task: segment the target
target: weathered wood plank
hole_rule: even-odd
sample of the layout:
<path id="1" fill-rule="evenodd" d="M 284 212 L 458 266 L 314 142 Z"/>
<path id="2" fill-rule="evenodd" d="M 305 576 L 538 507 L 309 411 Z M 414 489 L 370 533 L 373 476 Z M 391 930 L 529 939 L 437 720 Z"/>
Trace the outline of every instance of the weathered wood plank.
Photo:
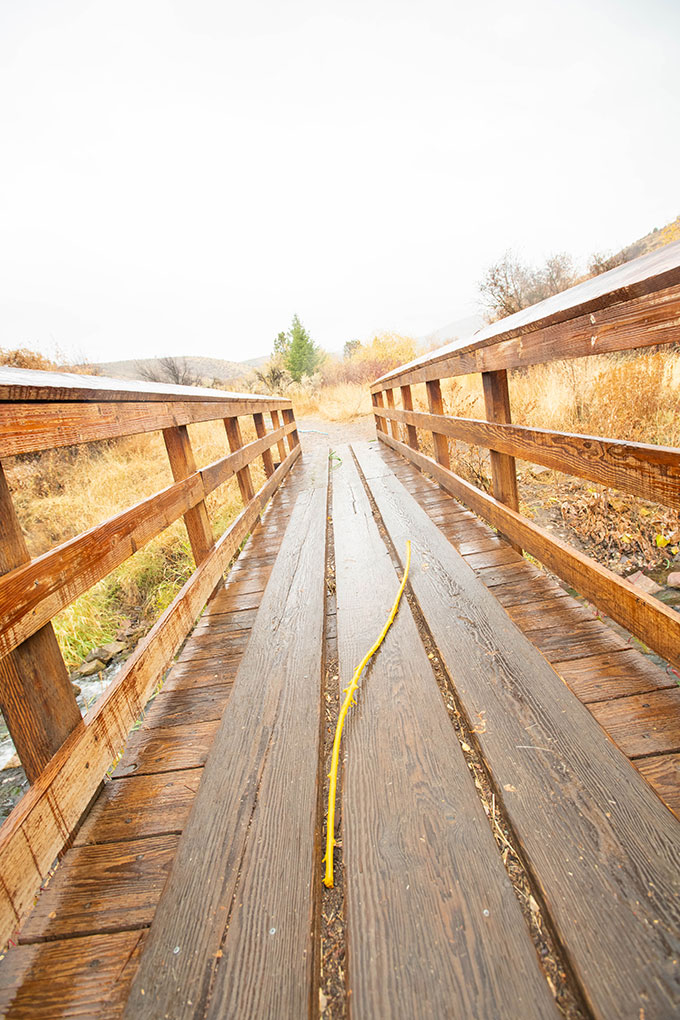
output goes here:
<path id="1" fill-rule="evenodd" d="M 224 424 L 231 452 L 234 453 L 241 449 L 244 445 L 238 417 L 234 416 L 224 419 Z M 246 465 L 237 472 L 237 478 L 242 500 L 244 506 L 248 504 L 253 498 L 254 492 L 250 468 Z"/>
<path id="2" fill-rule="evenodd" d="M 202 776 L 202 768 L 115 780 L 106 783 L 73 840 L 74 846 L 82 846 L 132 840 L 144 837 L 182 833 Z"/>
<path id="3" fill-rule="evenodd" d="M 403 409 L 407 411 L 413 411 L 412 391 L 410 385 L 400 387 L 402 400 Z M 407 422 L 407 439 L 408 445 L 415 450 L 419 450 L 419 445 L 416 426 Z"/>
<path id="4" fill-rule="evenodd" d="M 278 412 L 273 408 L 270 413 L 273 429 L 278 432 L 280 425 L 280 420 Z M 286 446 L 282 437 L 278 442 L 278 449 L 280 462 L 284 461 L 286 457 Z"/>
<path id="5" fill-rule="evenodd" d="M 20 933 L 19 944 L 29 944 L 62 937 L 129 931 L 150 925 L 177 847 L 179 837 L 175 834 L 70 849 L 49 884 L 42 894 Z"/>
<path id="6" fill-rule="evenodd" d="M 18 454 L 143 433 L 196 422 L 215 420 L 231 415 L 252 414 L 253 409 L 268 410 L 270 405 L 253 404 L 249 399 L 230 403 L 210 402 L 158 403 L 154 402 L 140 403 L 0 403 L 0 459 Z"/>
<path id="7" fill-rule="evenodd" d="M 574 434 L 509 424 L 451 417 L 396 409 L 388 413 L 398 421 L 406 422 L 407 426 L 439 431 L 452 438 L 477 445 L 579 477 L 669 506 L 680 507 L 680 450 L 652 444 L 635 443 L 581 434 Z"/>
<path id="8" fill-rule="evenodd" d="M 253 417 L 256 434 L 260 439 L 266 438 L 267 434 L 263 413 L 254 413 Z M 269 478 L 273 474 L 274 468 L 271 451 L 268 446 L 262 453 L 262 459 L 266 477 Z"/>
<path id="9" fill-rule="evenodd" d="M 293 465 L 300 451 L 296 448 L 216 544 L 209 557 L 200 565 L 127 662 L 112 685 L 67 739 L 0 829 L 0 872 L 4 878 L 0 890 L 0 945 L 4 942 L 32 905 L 34 894 L 56 855 L 64 846 L 114 758 L 124 742 L 135 720 L 141 713 L 158 679 L 167 668 L 235 553 L 257 519 L 259 512 Z"/>
<path id="10" fill-rule="evenodd" d="M 205 769 L 202 783 L 153 923 L 148 944 L 126 1008 L 126 1017 L 263 1016 L 306 1016 L 311 1003 L 313 880 L 318 867 L 318 847 L 315 839 L 324 597 L 326 494 L 322 488 L 300 493 L 262 602 L 223 720 Z"/>
<path id="11" fill-rule="evenodd" d="M 667 754 L 658 756 L 653 756 L 636 760 L 635 765 L 659 796 L 676 816 L 680 818 L 680 754 Z"/>
<path id="12" fill-rule="evenodd" d="M 8 1020 L 67 1020 L 71 1018 L 82 1020 L 113 1020 L 121 1015 L 133 975 L 137 968 L 145 936 L 144 930 L 60 940 L 46 945 L 21 946 L 6 957 L 0 970 L 0 1014 Z"/>
<path id="13" fill-rule="evenodd" d="M 0 708 L 29 781 L 34 782 L 53 755 L 80 722 L 81 717 L 72 685 L 51 624 L 46 623 L 33 631 L 22 644 L 0 659 Z M 30 560 L 28 551 L 3 470 L 0 463 L 0 575 L 8 576 Z"/>
<path id="14" fill-rule="evenodd" d="M 431 415 L 438 417 L 444 417 L 444 412 L 443 403 L 439 379 L 428 381 L 426 385 L 428 404 Z M 448 469 L 450 466 L 450 461 L 448 443 L 446 436 L 436 430 L 432 432 L 435 456 L 436 462 Z"/>
<path id="15" fill-rule="evenodd" d="M 612 738 L 630 758 L 670 752 L 680 752 L 680 689 L 676 686 L 670 689 L 653 691 L 620 699 L 591 704 L 590 711 Z"/>
<path id="16" fill-rule="evenodd" d="M 200 767 L 204 765 L 219 725 L 219 718 L 214 718 L 166 727 L 162 725 L 150 727 L 146 724 L 131 736 L 126 745 L 124 753 L 113 774 L 113 778 L 123 778 L 134 775 L 154 774 Z"/>
<path id="17" fill-rule="evenodd" d="M 342 837 L 348 931 L 349 985 L 353 1017 L 547 1017 L 556 1015 L 554 1003 L 537 963 L 536 955 L 406 600 L 363 681 L 345 729 L 345 765 L 342 783 Z M 359 660 L 385 624 L 399 583 L 348 449 L 343 451 L 341 467 L 333 472 L 333 515 L 335 546 L 340 687 L 345 689 Z"/>
<path id="18" fill-rule="evenodd" d="M 552 666 L 584 703 L 604 701 L 676 686 L 676 679 L 662 670 L 654 662 L 633 648 L 601 653 L 567 661 L 551 660 Z"/>
<path id="19" fill-rule="evenodd" d="M 511 414 L 507 372 L 503 370 L 495 372 L 482 372 L 482 379 L 486 416 L 489 421 L 507 424 L 511 422 Z M 519 503 L 515 462 L 514 457 L 491 449 L 490 455 L 492 478 L 492 490 L 495 498 L 515 510 L 519 511 Z M 521 548 L 514 543 L 515 550 L 521 553 Z"/>
<path id="20" fill-rule="evenodd" d="M 680 997 L 680 877 L 677 854 L 680 826 L 613 742 L 606 738 L 591 715 L 525 638 L 455 550 L 395 478 L 375 478 L 369 484 L 390 537 L 400 554 L 408 537 L 412 540 L 412 586 L 495 782 L 496 790 L 537 881 L 557 932 L 595 1016 L 671 1016 Z M 356 447 L 360 461 L 366 456 L 361 446 Z"/>
<path id="21" fill-rule="evenodd" d="M 381 440 L 429 473 L 451 493 L 537 558 L 546 566 L 571 584 L 576 591 L 592 601 L 611 617 L 669 661 L 680 666 L 680 615 L 646 594 L 551 534 L 422 454 L 381 433 Z"/>
<path id="22" fill-rule="evenodd" d="M 186 425 L 163 430 L 163 435 L 173 477 L 176 482 L 181 482 L 196 474 L 197 469 L 194 455 Z M 202 499 L 184 513 L 184 519 L 196 567 L 206 559 L 214 545 L 212 529 L 205 501 Z"/>

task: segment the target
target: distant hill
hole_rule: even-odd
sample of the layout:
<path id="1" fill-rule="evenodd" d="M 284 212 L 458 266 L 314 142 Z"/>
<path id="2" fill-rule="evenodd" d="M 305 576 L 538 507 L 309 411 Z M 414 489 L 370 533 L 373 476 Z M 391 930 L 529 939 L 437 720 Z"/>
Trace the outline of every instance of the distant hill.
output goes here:
<path id="1" fill-rule="evenodd" d="M 223 388 L 227 383 L 231 386 L 253 374 L 253 369 L 267 359 L 253 359 L 248 362 L 236 362 L 213 358 L 193 356 L 171 358 L 178 372 L 186 372 L 193 381 L 208 385 L 219 383 Z M 141 358 L 116 361 L 94 363 L 88 366 L 90 371 L 95 370 L 98 374 L 125 379 L 147 379 L 152 376 L 162 382 L 176 382 L 164 366 L 162 358 Z"/>

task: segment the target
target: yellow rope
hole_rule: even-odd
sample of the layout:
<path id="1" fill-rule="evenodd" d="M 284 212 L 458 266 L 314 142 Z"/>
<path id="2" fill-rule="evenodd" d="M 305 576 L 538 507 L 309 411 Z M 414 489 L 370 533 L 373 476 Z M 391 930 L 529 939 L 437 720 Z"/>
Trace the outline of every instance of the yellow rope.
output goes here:
<path id="1" fill-rule="evenodd" d="M 344 692 L 346 696 L 340 710 L 335 733 L 331 763 L 327 826 L 326 853 L 323 860 L 326 864 L 324 883 L 327 887 L 333 887 L 333 850 L 336 844 L 334 837 L 336 791 L 341 737 L 345 719 L 357 688 L 360 676 L 367 663 L 382 643 L 396 615 L 409 573 L 411 553 L 411 542 L 406 542 L 406 563 L 404 573 L 396 599 L 386 623 L 378 639 L 364 657 L 354 673 L 351 683 Z"/>

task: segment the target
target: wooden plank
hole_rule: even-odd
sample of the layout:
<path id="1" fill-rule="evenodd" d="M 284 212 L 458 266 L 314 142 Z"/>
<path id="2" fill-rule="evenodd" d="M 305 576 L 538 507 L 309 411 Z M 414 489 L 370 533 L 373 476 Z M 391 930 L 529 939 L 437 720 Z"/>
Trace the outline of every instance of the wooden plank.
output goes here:
<path id="1" fill-rule="evenodd" d="M 271 411 L 271 417 L 273 429 L 278 432 L 280 425 L 280 420 L 278 412 L 273 408 Z M 286 449 L 285 444 L 282 437 L 282 439 L 278 440 L 278 449 L 280 462 L 284 461 L 286 457 Z"/>
<path id="2" fill-rule="evenodd" d="M 203 773 L 201 768 L 181 771 L 115 780 L 106 783 L 81 827 L 74 836 L 73 845 L 80 846 L 134 840 L 145 837 L 182 833 Z"/>
<path id="3" fill-rule="evenodd" d="M 147 724 L 131 736 L 126 745 L 125 751 L 113 774 L 113 778 L 123 778 L 133 775 L 145 775 L 202 767 L 205 763 L 219 725 L 219 719 L 197 721 L 166 727 L 161 725 L 151 727 Z"/>
<path id="4" fill-rule="evenodd" d="M 439 380 L 432 380 L 426 385 L 429 410 L 432 415 L 443 416 L 444 414 L 443 404 Z M 447 437 L 438 432 L 432 431 L 435 456 L 436 462 L 446 468 L 450 468 L 450 461 Z"/>
<path id="5" fill-rule="evenodd" d="M 596 1017 L 672 1016 L 680 994 L 678 955 L 680 950 L 679 875 L 676 858 L 680 824 L 665 808 L 620 750 L 603 735 L 594 719 L 523 635 L 396 478 L 376 478 L 369 483 L 386 528 L 399 555 L 407 537 L 412 541 L 411 584 L 493 778 L 496 791 L 539 886 L 556 932 L 580 982 L 587 1004 Z M 360 444 L 355 449 L 361 462 L 367 456 Z"/>
<path id="6" fill-rule="evenodd" d="M 315 489 L 300 493 L 267 589 L 193 808 L 151 929 L 149 941 L 127 1005 L 125 1017 L 263 1016 L 304 1016 L 311 1003 L 313 887 L 320 863 L 316 836 L 317 783 L 324 598 L 326 491 Z"/>
<path id="7" fill-rule="evenodd" d="M 244 445 L 229 455 L 200 470 L 200 474 L 203 481 L 206 494 L 212 491 L 229 479 L 236 473 L 254 461 L 260 454 L 264 455 L 276 443 L 280 445 L 284 437 L 293 429 L 287 425 L 252 442 Z"/>
<path id="8" fill-rule="evenodd" d="M 376 430 L 377 432 L 381 431 L 386 432 L 387 428 L 387 424 L 385 418 L 374 411 L 374 415 L 376 426 Z M 372 401 L 374 408 L 384 408 L 384 400 L 382 391 L 372 393 Z"/>
<path id="9" fill-rule="evenodd" d="M 680 817 L 680 754 L 667 754 L 635 760 L 635 765 L 666 805 L 676 816 Z"/>
<path id="10" fill-rule="evenodd" d="M 680 281 L 680 241 L 591 279 L 479 330 L 471 338 L 463 338 L 385 374 L 373 384 L 372 389 L 424 381 L 456 374 L 504 369 L 532 363 L 533 354 L 538 362 L 626 349 L 672 341 L 680 304 L 678 292 Z M 483 356 L 498 354 L 504 340 L 513 345 L 518 361 L 490 361 Z M 612 325 L 619 325 L 618 335 L 611 336 Z M 572 352 L 576 343 L 582 348 L 577 354 Z M 538 355 L 540 345 L 546 348 Z"/>
<path id="11" fill-rule="evenodd" d="M 593 602 L 609 616 L 643 641 L 665 659 L 680 666 L 680 618 L 676 612 L 646 594 L 551 534 L 446 469 L 431 459 L 382 433 L 381 440 L 429 473 L 445 488 L 538 559 L 547 567 L 566 580 L 578 592 Z"/>
<path id="12" fill-rule="evenodd" d="M 511 415 L 507 372 L 503 371 L 482 373 L 482 379 L 486 416 L 489 422 L 511 423 Z M 514 457 L 492 450 L 490 454 L 492 478 L 492 491 L 496 499 L 517 511 L 519 510 L 516 471 Z M 518 552 L 522 551 L 516 546 Z"/>
<path id="13" fill-rule="evenodd" d="M 225 403 L 210 401 L 115 403 L 0 403 L 0 459 L 18 454 L 143 433 L 196 422 L 217 420 L 227 415 L 250 414 L 255 409 L 263 411 L 280 404 L 267 402 L 263 405 L 249 399 Z"/>
<path id="14" fill-rule="evenodd" d="M 638 757 L 680 751 L 680 689 L 676 686 L 670 689 L 654 691 L 590 705 L 590 711 L 600 724 L 629 757 Z"/>
<path id="15" fill-rule="evenodd" d="M 120 1016 L 134 974 L 137 968 L 145 936 L 143 930 L 61 940 L 43 945 L 20 946 L 6 957 L 0 968 L 0 1014 L 8 1020 L 49 1020 L 73 1018 L 93 1020 L 111 1020 Z"/>
<path id="16" fill-rule="evenodd" d="M 223 419 L 231 453 L 233 453 L 241 449 L 244 446 L 238 418 L 236 416 Z M 243 504 L 245 506 L 252 500 L 254 493 L 252 479 L 249 466 L 246 466 L 237 472 L 237 478 Z"/>
<path id="17" fill-rule="evenodd" d="M 284 408 L 282 412 L 284 422 L 288 425 L 296 425 L 292 408 Z M 296 426 L 290 433 L 288 440 L 291 452 L 300 442 Z"/>
<path id="18" fill-rule="evenodd" d="M 406 411 L 413 411 L 412 391 L 410 386 L 406 385 L 400 388 L 403 408 Z M 412 424 L 407 424 L 407 439 L 408 445 L 415 450 L 419 450 L 419 445 L 416 426 Z"/>
<path id="19" fill-rule="evenodd" d="M 68 852 L 21 930 L 19 944 L 26 944 L 79 935 L 112 933 L 119 931 L 129 931 L 150 925 L 180 838 L 175 834 L 121 842 L 75 848 Z"/>
<path id="20" fill-rule="evenodd" d="M 146 724 L 150 727 L 161 725 L 166 728 L 221 719 L 223 712 L 232 690 L 233 684 L 229 679 L 220 684 L 206 688 L 163 690 L 154 700 L 145 717 Z"/>
<path id="21" fill-rule="evenodd" d="M 51 624 L 47 623 L 39 628 L 12 652 L 0 659 L 0 709 L 30 783 L 34 782 L 53 755 L 80 722 L 80 711 L 77 705 L 74 691 Z M 3 470 L 0 463 L 0 575 L 6 575 L 30 560 L 28 551 Z"/>
<path id="22" fill-rule="evenodd" d="M 266 438 L 267 434 L 263 413 L 254 413 L 253 417 L 256 434 L 260 439 Z M 266 477 L 269 478 L 273 474 L 274 468 L 272 456 L 269 446 L 262 454 L 262 459 Z"/>
<path id="23" fill-rule="evenodd" d="M 189 436 L 187 425 L 164 429 L 163 435 L 173 477 L 176 483 L 196 474 L 197 469 L 194 455 Z M 206 559 L 214 545 L 211 523 L 208 514 L 207 507 L 203 499 L 184 513 L 184 522 L 186 526 L 196 567 Z"/>
<path id="24" fill-rule="evenodd" d="M 395 405 L 394 398 L 394 392 L 392 388 L 388 388 L 384 391 L 388 408 L 394 409 Z M 389 430 L 395 439 L 400 439 L 399 427 L 395 420 L 389 420 Z"/>
<path id="25" fill-rule="evenodd" d="M 297 447 L 216 544 L 209 557 L 200 565 L 128 660 L 116 679 L 51 760 L 33 787 L 24 796 L 0 830 L 0 869 L 3 879 L 0 889 L 0 945 L 4 942 L 32 906 L 34 894 L 55 857 L 66 843 L 137 718 L 141 713 L 158 679 L 167 668 L 235 553 L 257 519 L 259 513 L 299 456 Z"/>
<path id="26" fill-rule="evenodd" d="M 477 445 L 583 478 L 669 506 L 680 507 L 680 449 L 650 444 L 636 443 L 581 434 L 574 434 L 509 424 L 433 415 L 425 413 L 395 409 L 391 414 L 395 420 L 430 430 L 437 430 L 454 439 Z"/>
<path id="27" fill-rule="evenodd" d="M 363 682 L 346 725 L 342 790 L 342 837 L 352 1015 L 356 1017 L 547 1017 L 556 1015 L 555 1004 L 537 964 L 536 955 L 406 600 Z M 344 449 L 341 467 L 333 472 L 333 517 L 335 548 L 340 688 L 347 687 L 357 663 L 385 624 L 399 583 L 349 451 Z"/>
<path id="28" fill-rule="evenodd" d="M 675 686 L 676 679 L 661 669 L 650 659 L 634 649 L 627 649 L 590 655 L 570 661 L 551 660 L 552 666 L 584 703 L 603 701 Z"/>

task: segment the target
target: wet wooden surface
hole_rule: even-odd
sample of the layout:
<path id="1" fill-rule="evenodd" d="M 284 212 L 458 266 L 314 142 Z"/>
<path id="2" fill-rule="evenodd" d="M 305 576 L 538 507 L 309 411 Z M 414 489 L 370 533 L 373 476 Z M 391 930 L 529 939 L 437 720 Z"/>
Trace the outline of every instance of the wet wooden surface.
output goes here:
<path id="1" fill-rule="evenodd" d="M 299 492 L 300 464 L 277 495 L 230 574 L 226 586 L 212 599 L 167 677 L 163 689 L 149 705 L 111 779 L 105 783 L 65 857 L 9 953 L 0 963 L 0 1013 L 9 1017 L 37 1018 L 63 1016 L 121 1017 L 162 890 L 195 800 L 220 720 L 229 706 L 234 682 Z M 598 721 L 633 759 L 633 764 L 671 811 L 680 812 L 680 761 L 677 722 L 680 712 L 674 678 L 593 617 L 550 576 L 536 569 L 498 539 L 494 532 L 404 460 L 383 446 L 367 472 L 381 478 L 396 476 L 436 524 L 519 629 L 532 642 Z M 379 1015 L 409 1015 L 404 998 L 394 999 L 397 976 L 408 984 L 408 969 L 387 974 L 394 961 L 383 953 L 378 929 L 366 935 L 380 950 L 376 972 L 384 978 L 381 992 L 364 985 L 351 1008 L 360 1016 L 359 1002 L 392 1004 Z M 254 991 L 253 981 L 243 980 L 245 956 L 230 951 L 228 962 L 219 956 L 222 988 L 215 1002 L 217 1011 L 235 1003 L 234 1014 Z M 444 985 L 478 966 L 483 944 L 475 937 L 472 959 L 456 958 L 449 974 L 430 983 L 415 1015 L 423 1015 Z M 466 989 L 466 1016 L 487 1017 L 496 979 L 491 973 L 486 981 Z M 382 663 L 376 660 L 374 696 L 382 669 L 384 682 L 394 682 L 397 658 L 386 647 Z M 263 857 L 252 848 L 250 895 L 251 906 L 261 894 L 258 869 Z M 314 1015 L 318 1000 L 312 971 L 301 1012 Z M 625 913 L 630 892 L 627 876 L 612 908 L 613 925 L 619 909 Z M 376 604 L 365 603 L 366 621 L 377 609 L 379 591 L 387 598 L 386 586 L 371 572 Z M 347 631 L 345 623 L 345 662 L 357 652 L 360 630 Z M 394 637 L 410 664 L 423 656 L 395 630 Z M 529 932 L 520 917 L 511 953 L 521 952 Z M 352 942 L 352 915 L 349 911 L 350 967 L 358 963 L 359 941 Z M 368 897 L 369 917 L 380 923 L 380 897 Z M 413 758 L 419 769 L 434 768 L 430 750 Z M 530 1003 L 541 1002 L 541 995 L 522 972 Z M 367 825 L 364 840 L 366 853 L 375 852 L 374 829 Z M 648 965 L 647 951 L 628 967 L 633 975 Z M 456 758 L 457 739 L 451 730 L 450 745 L 436 752 Z M 248 916 L 242 912 L 236 926 L 249 941 Z M 668 910 L 668 903 L 657 889 L 650 899 Z M 326 619 L 326 634 L 335 633 L 336 618 Z M 606 853 L 609 844 L 602 834 L 597 853 Z M 594 754 L 611 744 L 603 734 Z M 413 974 L 414 987 L 426 980 L 424 973 Z M 449 784 L 443 784 L 444 799 L 454 796 Z M 446 856 L 431 861 L 434 875 Z M 412 870 L 419 883 L 419 862 L 414 858 Z M 350 604 L 345 611 L 345 621 L 358 609 Z M 507 1002 L 516 993 L 510 976 Z M 388 853 L 390 841 L 377 847 L 378 853 Z M 363 888 L 370 888 L 371 876 L 362 875 Z M 360 736 L 348 729 L 348 745 Z M 506 929 L 493 925 L 494 940 Z M 551 1015 L 551 995 L 542 1015 Z M 431 803 L 422 824 L 436 811 Z M 500 904 L 506 894 L 493 887 Z M 514 1015 L 531 1015 L 531 1010 L 517 1009 Z M 414 790 L 423 792 L 429 784 L 417 783 Z M 357 721 L 370 721 L 358 709 Z M 343 642 L 342 616 L 337 634 Z M 375 636 L 366 634 L 366 648 Z M 410 715 L 422 711 L 418 702 Z"/>

